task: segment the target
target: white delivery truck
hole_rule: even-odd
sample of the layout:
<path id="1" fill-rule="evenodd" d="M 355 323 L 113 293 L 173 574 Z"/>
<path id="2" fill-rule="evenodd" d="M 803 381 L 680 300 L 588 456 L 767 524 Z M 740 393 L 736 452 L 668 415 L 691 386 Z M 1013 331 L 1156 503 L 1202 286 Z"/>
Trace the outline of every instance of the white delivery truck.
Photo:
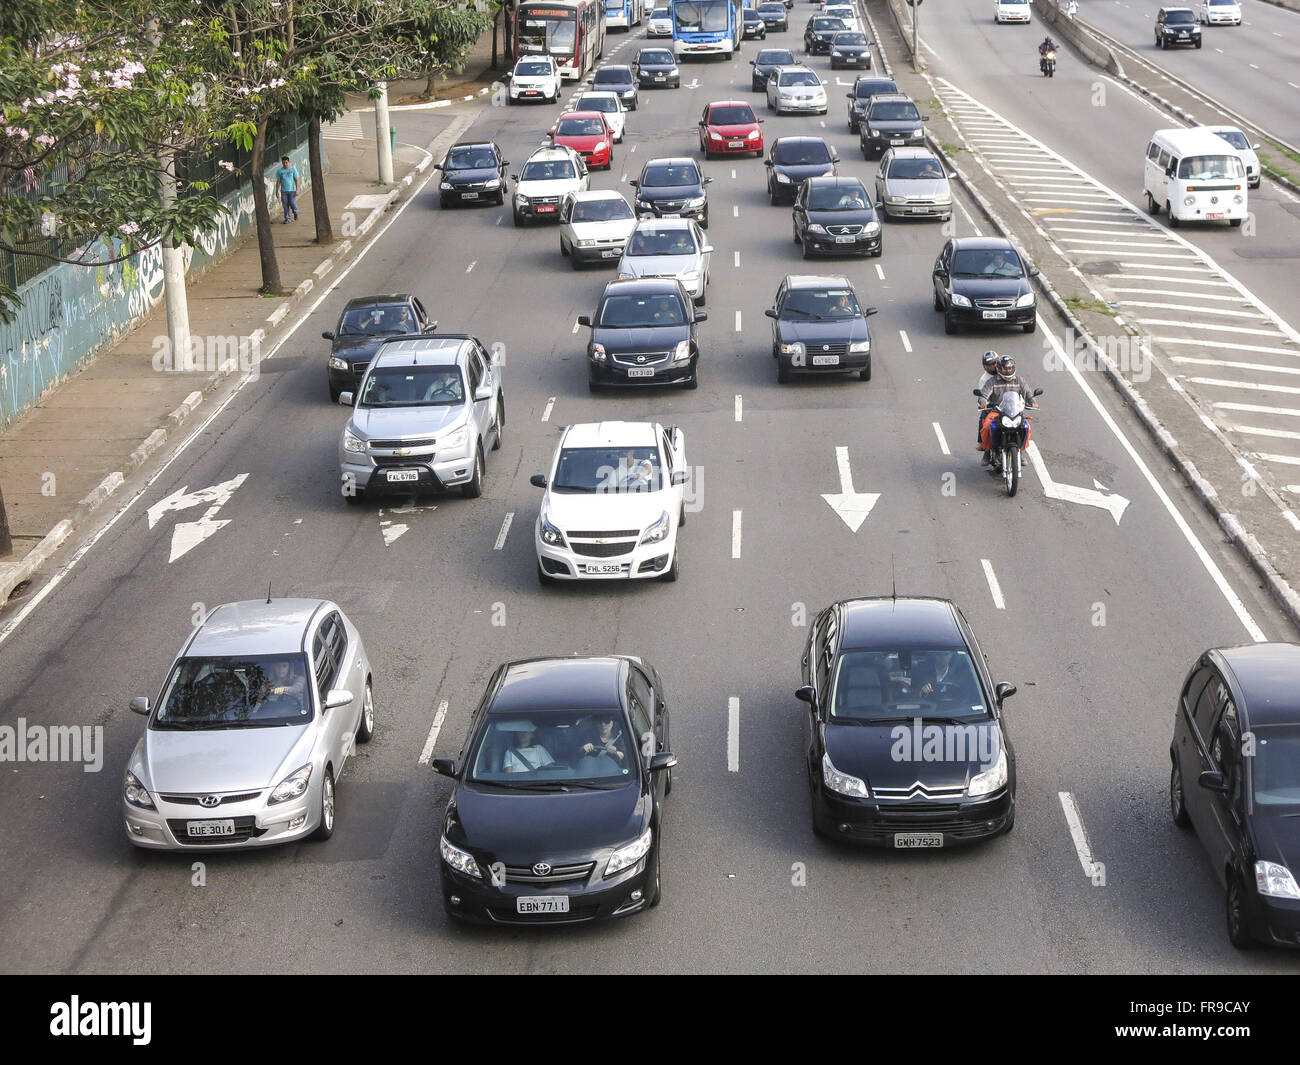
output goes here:
<path id="1" fill-rule="evenodd" d="M 1162 208 L 1167 212 L 1171 228 L 1185 221 L 1225 222 L 1234 227 L 1240 226 L 1248 211 L 1247 175 L 1241 160 L 1228 144 L 1215 134 L 1201 128 L 1156 130 L 1149 143 L 1146 154 L 1144 180 L 1147 209 L 1155 216 Z"/>

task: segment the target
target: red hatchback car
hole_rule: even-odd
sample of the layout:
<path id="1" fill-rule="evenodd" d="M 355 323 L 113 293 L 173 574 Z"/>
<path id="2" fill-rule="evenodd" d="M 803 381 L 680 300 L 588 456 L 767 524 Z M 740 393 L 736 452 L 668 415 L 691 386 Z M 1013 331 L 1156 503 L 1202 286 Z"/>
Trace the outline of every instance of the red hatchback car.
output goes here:
<path id="1" fill-rule="evenodd" d="M 710 103 L 705 107 L 698 127 L 700 147 L 707 159 L 716 154 L 739 154 L 752 153 L 761 156 L 764 150 L 763 134 L 759 127 L 763 120 L 757 117 L 751 105 L 744 101 L 721 101 Z"/>
<path id="2" fill-rule="evenodd" d="M 570 147 L 580 154 L 589 167 L 611 168 L 613 157 L 613 135 L 601 111 L 574 111 L 563 115 L 547 134 L 553 143 Z"/>

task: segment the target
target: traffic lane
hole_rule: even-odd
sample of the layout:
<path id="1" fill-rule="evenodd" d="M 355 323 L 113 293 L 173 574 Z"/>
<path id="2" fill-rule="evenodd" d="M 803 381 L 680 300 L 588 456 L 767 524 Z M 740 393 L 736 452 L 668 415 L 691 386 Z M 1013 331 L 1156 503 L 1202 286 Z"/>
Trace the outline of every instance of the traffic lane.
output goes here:
<path id="1" fill-rule="evenodd" d="M 1152 131 L 1177 124 L 1146 101 L 1098 71 L 1081 63 L 1059 63 L 1054 79 L 1044 79 L 1034 70 L 1026 70 L 1017 51 L 986 31 L 990 27 L 955 19 L 932 28 L 931 40 L 943 60 L 932 63 L 932 74 L 945 78 L 1136 205 L 1141 198 L 1143 157 Z M 1249 194 L 1257 238 L 1249 238 L 1241 229 L 1181 226 L 1179 235 L 1213 257 L 1294 327 L 1298 322 L 1290 303 L 1286 272 L 1277 269 L 1278 255 L 1289 257 L 1300 244 L 1300 221 L 1288 196 L 1269 183 Z M 959 56 L 980 55 L 979 64 L 960 62 Z M 1096 114 L 1097 122 L 1082 117 Z"/>

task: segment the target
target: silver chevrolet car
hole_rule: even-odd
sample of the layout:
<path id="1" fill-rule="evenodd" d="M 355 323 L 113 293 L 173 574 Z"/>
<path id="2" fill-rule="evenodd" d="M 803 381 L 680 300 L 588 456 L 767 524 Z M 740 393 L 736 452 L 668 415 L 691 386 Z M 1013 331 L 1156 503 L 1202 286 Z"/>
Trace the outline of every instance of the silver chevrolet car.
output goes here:
<path id="1" fill-rule="evenodd" d="M 177 655 L 155 706 L 144 695 L 131 700 L 131 709 L 148 717 L 145 731 L 130 757 L 124 779 L 122 808 L 127 838 L 138 847 L 165 850 L 229 850 L 268 846 L 304 838 L 329 839 L 335 827 L 337 782 L 356 742 L 369 742 L 375 727 L 370 665 L 359 632 L 335 604 L 317 599 L 266 600 L 219 605 L 204 618 Z"/>
<path id="2" fill-rule="evenodd" d="M 355 408 L 338 442 L 342 493 L 349 503 L 386 492 L 414 493 L 458 487 L 465 498 L 481 496 L 486 452 L 500 447 L 506 417 L 500 364 L 477 338 L 463 334 L 428 334 L 385 341 L 371 362 L 355 398 Z M 343 392 L 339 403 L 352 407 L 353 393 Z"/>

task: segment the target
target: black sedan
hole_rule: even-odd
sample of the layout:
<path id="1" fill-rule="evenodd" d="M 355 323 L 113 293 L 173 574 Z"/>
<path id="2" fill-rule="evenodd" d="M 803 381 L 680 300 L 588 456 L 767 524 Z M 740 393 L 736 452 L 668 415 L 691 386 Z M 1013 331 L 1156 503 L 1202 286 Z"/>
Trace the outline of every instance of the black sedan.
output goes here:
<path id="1" fill-rule="evenodd" d="M 643 48 L 638 53 L 632 65 L 632 69 L 640 88 L 662 87 L 667 88 L 681 88 L 681 79 L 679 69 L 672 51 L 666 48 Z"/>
<path id="2" fill-rule="evenodd" d="M 871 379 L 871 343 L 866 318 L 878 312 L 875 307 L 861 308 L 851 281 L 842 276 L 793 275 L 785 278 L 778 289 L 774 306 L 764 312 L 772 320 L 772 354 L 777 363 L 777 381 L 786 384 L 794 373 L 837 373 L 856 372 L 864 382 Z"/>
<path id="3" fill-rule="evenodd" d="M 750 63 L 753 68 L 751 82 L 751 92 L 765 92 L 768 78 L 778 67 L 797 64 L 792 52 L 788 49 L 761 49 Z"/>
<path id="4" fill-rule="evenodd" d="M 801 185 L 793 206 L 793 240 L 801 247 L 803 258 L 807 259 L 816 254 L 846 254 L 880 256 L 883 249 L 880 223 L 866 187 L 858 177 L 830 177 L 809 178 Z"/>
<path id="5" fill-rule="evenodd" d="M 955 605 L 940 598 L 859 598 L 836 603 L 816 616 L 803 659 L 803 685 L 795 694 L 805 705 L 805 763 L 812 804 L 812 829 L 817 836 L 896 849 L 934 849 L 975 842 L 1011 831 L 1015 815 L 1016 768 L 1014 752 L 1003 724 L 1003 702 L 1017 690 L 1011 684 L 993 684 L 971 627 Z"/>
<path id="6" fill-rule="evenodd" d="M 766 2 L 758 5 L 756 9 L 758 15 L 763 22 L 768 32 L 784 31 L 788 30 L 788 16 L 786 4 L 780 2 Z"/>
<path id="7" fill-rule="evenodd" d="M 776 205 L 783 201 L 792 203 L 801 183 L 808 178 L 835 174 L 839 158 L 822 138 L 796 136 L 779 138 L 772 142 L 765 165 L 767 169 L 767 191 L 772 204 Z"/>
<path id="8" fill-rule="evenodd" d="M 634 207 L 637 218 L 694 218 L 702 228 L 708 228 L 708 208 L 706 187 L 713 180 L 704 176 L 695 160 L 689 157 L 671 157 L 650 160 L 644 165 L 640 177 L 629 182 L 637 191 Z"/>
<path id="9" fill-rule="evenodd" d="M 752 39 L 764 40 L 767 32 L 767 25 L 756 10 L 751 8 L 744 8 L 742 13 L 743 21 L 743 39 L 747 40 Z"/>
<path id="10" fill-rule="evenodd" d="M 323 332 L 321 337 L 332 342 L 327 369 L 328 384 L 331 401 L 337 403 L 341 394 L 347 390 L 356 394 L 369 363 L 384 340 L 395 335 L 436 331 L 437 323 L 430 320 L 421 301 L 409 293 L 354 297 L 345 305 L 335 330 Z"/>
<path id="11" fill-rule="evenodd" d="M 847 111 L 848 128 L 854 132 L 859 132 L 859 120 L 868 107 L 872 98 L 877 95 L 898 93 L 898 87 L 892 78 L 871 76 L 859 76 L 855 81 L 851 91 L 845 94 L 848 100 Z"/>
<path id="12" fill-rule="evenodd" d="M 688 389 L 697 389 L 699 352 L 695 324 L 707 320 L 707 312 L 696 310 L 681 281 L 670 276 L 609 282 L 604 289 L 594 320 L 585 315 L 578 317 L 578 324 L 592 329 L 587 351 L 589 389 L 594 392 L 606 385 L 648 386 L 683 383 Z"/>
<path id="13" fill-rule="evenodd" d="M 1170 808 L 1175 825 L 1194 828 L 1225 891 L 1226 934 L 1233 945 L 1243 950 L 1260 942 L 1291 947 L 1300 946 L 1300 706 L 1300 646 L 1275 642 L 1208 650 L 1191 668 L 1179 696 L 1171 745 Z"/>
<path id="14" fill-rule="evenodd" d="M 933 267 L 933 305 L 935 310 L 944 314 L 946 334 L 956 334 L 961 326 L 1020 326 L 1025 333 L 1034 333 L 1036 326 L 1036 298 L 1029 279 L 1039 274 L 1038 268 L 1025 264 L 1012 244 L 1004 238 L 990 237 L 951 238 L 944 246 Z"/>
<path id="15" fill-rule="evenodd" d="M 831 42 L 830 53 L 830 66 L 832 70 L 841 68 L 870 69 L 872 65 L 870 44 L 865 34 L 853 30 L 834 34 Z"/>
<path id="16" fill-rule="evenodd" d="M 455 203 L 493 202 L 499 206 L 505 202 L 506 188 L 506 169 L 509 164 L 503 157 L 499 146 L 494 141 L 459 142 L 450 148 L 442 162 L 435 165 L 435 169 L 442 171 L 439 192 L 440 207 L 445 208 Z"/>
<path id="17" fill-rule="evenodd" d="M 848 26 L 838 17 L 822 15 L 814 15 L 809 19 L 804 32 L 804 51 L 814 55 L 830 53 L 832 38 L 838 33 L 848 30 Z"/>
<path id="18" fill-rule="evenodd" d="M 449 917 L 482 924 L 533 925 L 569 924 L 631 915 L 659 903 L 662 808 L 676 760 L 669 750 L 669 713 L 659 672 L 637 657 L 551 657 L 514 662 L 498 667 L 472 720 L 461 759 L 435 758 L 432 768 L 456 782 L 445 813 L 439 848 L 443 903 Z"/>
<path id="19" fill-rule="evenodd" d="M 890 147 L 923 145 L 925 141 L 922 124 L 928 120 L 928 116 L 922 116 L 913 101 L 904 94 L 874 96 L 859 118 L 860 147 L 864 159 L 878 158 Z"/>

